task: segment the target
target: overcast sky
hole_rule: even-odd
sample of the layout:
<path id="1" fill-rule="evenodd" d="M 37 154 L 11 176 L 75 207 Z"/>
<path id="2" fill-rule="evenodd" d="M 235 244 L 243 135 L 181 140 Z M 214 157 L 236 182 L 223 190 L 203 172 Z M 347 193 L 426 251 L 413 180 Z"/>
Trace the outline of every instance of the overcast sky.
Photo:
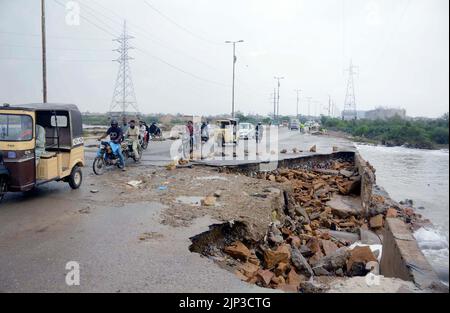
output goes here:
<path id="1" fill-rule="evenodd" d="M 128 23 L 130 31 L 135 37 L 132 44 L 137 48 L 129 53 L 136 59 L 131 62 L 133 79 L 139 108 L 143 113 L 160 112 L 167 113 L 204 114 L 230 113 L 231 106 L 232 47 L 224 43 L 225 40 L 246 40 L 237 45 L 236 84 L 236 109 L 245 112 L 268 114 L 273 111 L 271 95 L 276 84 L 273 76 L 284 76 L 281 86 L 280 114 L 296 114 L 296 89 L 301 89 L 300 113 L 307 113 L 306 97 L 312 97 L 311 113 L 325 113 L 329 94 L 339 108 L 343 109 L 347 76 L 344 70 L 352 60 L 359 68 L 355 80 L 358 109 L 365 110 L 383 106 L 407 109 L 407 115 L 437 117 L 448 111 L 449 95 L 449 0 L 125 0 L 79 0 L 81 15 L 80 26 L 66 24 L 65 0 L 46 0 L 47 13 L 48 81 L 48 102 L 76 103 L 82 111 L 105 112 L 109 110 L 119 64 L 114 63 L 116 43 L 110 39 L 120 34 L 124 18 Z M 41 102 L 40 0 L 0 0 L 0 102 L 16 103 Z"/>

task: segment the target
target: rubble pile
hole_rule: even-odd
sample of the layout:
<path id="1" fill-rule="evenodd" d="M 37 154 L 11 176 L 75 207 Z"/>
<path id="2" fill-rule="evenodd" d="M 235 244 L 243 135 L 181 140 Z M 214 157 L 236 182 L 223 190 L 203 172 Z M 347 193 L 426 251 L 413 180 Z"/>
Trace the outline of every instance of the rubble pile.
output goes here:
<path id="1" fill-rule="evenodd" d="M 312 168 L 282 169 L 267 173 L 259 173 L 258 178 L 288 185 L 292 203 L 287 206 L 284 216 L 277 216 L 269 226 L 265 237 L 258 244 L 237 240 L 223 248 L 223 260 L 241 280 L 264 287 L 280 289 L 289 292 L 323 292 L 328 286 L 319 282 L 323 277 L 329 278 L 363 276 L 377 269 L 381 250 L 374 252 L 369 245 L 381 244 L 380 238 L 386 217 L 399 217 L 419 220 L 420 216 L 413 214 L 409 210 L 380 195 L 374 195 L 373 206 L 368 217 L 361 213 L 363 209 L 347 210 L 331 205 L 336 196 L 360 205 L 361 178 L 353 162 L 345 160 L 334 160 L 324 165 Z M 367 245 L 350 246 L 364 237 Z M 355 240 L 348 240 L 353 236 L 357 236 Z"/>

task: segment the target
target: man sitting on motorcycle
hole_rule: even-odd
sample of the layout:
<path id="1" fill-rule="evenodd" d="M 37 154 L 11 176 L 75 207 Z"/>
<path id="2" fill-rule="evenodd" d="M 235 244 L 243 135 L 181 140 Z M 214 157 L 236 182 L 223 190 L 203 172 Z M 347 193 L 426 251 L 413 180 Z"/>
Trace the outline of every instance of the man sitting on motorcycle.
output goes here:
<path id="1" fill-rule="evenodd" d="M 98 139 L 100 141 L 109 135 L 110 139 L 109 143 L 114 154 L 116 154 L 119 158 L 119 163 L 123 171 L 124 169 L 125 171 L 125 163 L 123 153 L 122 155 L 121 143 L 123 139 L 123 134 L 122 130 L 119 126 L 117 120 L 112 120 L 111 122 L 111 126 L 112 127 L 108 128 L 107 132 Z M 101 149 L 99 149 L 98 153 L 97 151 L 97 156 L 101 158 Z"/>
<path id="2" fill-rule="evenodd" d="M 135 121 L 133 120 L 132 119 L 129 123 L 129 127 L 128 127 L 126 132 L 125 137 L 131 141 L 132 145 L 133 152 L 135 156 L 136 160 L 140 158 L 139 150 L 138 149 L 139 141 L 140 129 L 135 125 Z"/>

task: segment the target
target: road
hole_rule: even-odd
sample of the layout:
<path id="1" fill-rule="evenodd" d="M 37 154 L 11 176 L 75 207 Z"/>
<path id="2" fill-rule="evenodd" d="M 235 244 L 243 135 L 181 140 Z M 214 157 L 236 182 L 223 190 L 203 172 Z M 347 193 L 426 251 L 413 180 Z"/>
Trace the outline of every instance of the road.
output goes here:
<path id="1" fill-rule="evenodd" d="M 243 283 L 231 273 L 215 265 L 212 261 L 189 252 L 190 237 L 206 230 L 214 221 L 207 217 L 198 219 L 189 227 L 172 227 L 160 224 L 159 214 L 164 207 L 159 201 L 130 203 L 125 205 L 110 203 L 110 195 L 119 191 L 102 185 L 102 192 L 92 193 L 99 181 L 90 168 L 96 149 L 86 148 L 87 166 L 84 170 L 84 185 L 78 190 L 72 190 L 65 183 L 51 183 L 41 187 L 32 194 L 9 194 L 0 206 L 0 292 L 255 292 L 267 292 L 272 291 Z M 280 135 L 279 149 L 299 148 L 307 150 L 312 144 L 317 144 L 319 152 L 330 152 L 333 145 L 349 148 L 352 144 L 341 139 L 303 135 L 283 130 Z M 162 166 L 171 160 L 170 149 L 173 141 L 151 142 L 139 166 Z M 66 263 L 74 261 L 80 265 L 80 286 L 70 286 L 66 285 Z M 149 240 L 142 241 L 137 239 L 144 233 L 150 234 Z"/>

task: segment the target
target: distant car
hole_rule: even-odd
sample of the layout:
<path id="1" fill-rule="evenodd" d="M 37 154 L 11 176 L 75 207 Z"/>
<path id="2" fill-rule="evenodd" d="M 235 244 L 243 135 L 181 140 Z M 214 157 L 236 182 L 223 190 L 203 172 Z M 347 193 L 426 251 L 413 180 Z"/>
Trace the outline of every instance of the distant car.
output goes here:
<path id="1" fill-rule="evenodd" d="M 240 123 L 239 126 L 239 138 L 242 139 L 246 140 L 247 139 L 254 139 L 255 137 L 255 127 L 253 124 L 249 123 Z"/>
<path id="2" fill-rule="evenodd" d="M 291 119 L 289 123 L 289 128 L 290 130 L 294 130 L 298 131 L 300 128 L 300 123 L 298 119 Z"/>

